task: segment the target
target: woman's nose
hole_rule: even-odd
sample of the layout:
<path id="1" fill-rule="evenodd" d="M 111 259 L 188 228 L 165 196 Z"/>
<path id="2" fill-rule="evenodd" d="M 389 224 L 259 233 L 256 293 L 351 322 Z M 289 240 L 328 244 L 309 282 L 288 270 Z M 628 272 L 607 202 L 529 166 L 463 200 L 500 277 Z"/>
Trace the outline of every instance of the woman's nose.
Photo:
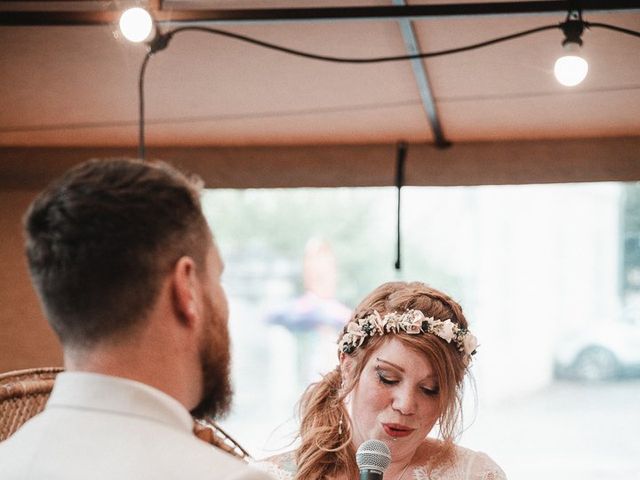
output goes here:
<path id="1" fill-rule="evenodd" d="M 400 413 L 405 416 L 412 415 L 416 413 L 416 401 L 415 392 L 408 388 L 401 388 L 396 390 L 396 394 L 394 396 L 392 404 L 392 408 Z"/>

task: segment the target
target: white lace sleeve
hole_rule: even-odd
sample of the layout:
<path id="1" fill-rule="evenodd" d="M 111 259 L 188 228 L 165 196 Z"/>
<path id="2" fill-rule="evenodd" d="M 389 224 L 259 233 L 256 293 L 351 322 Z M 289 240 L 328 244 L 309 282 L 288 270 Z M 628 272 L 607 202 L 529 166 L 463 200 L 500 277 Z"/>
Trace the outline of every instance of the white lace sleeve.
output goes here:
<path id="1" fill-rule="evenodd" d="M 503 470 L 487 455 L 481 452 L 476 452 L 469 463 L 467 473 L 465 478 L 471 480 L 508 480 Z"/>
<path id="2" fill-rule="evenodd" d="M 288 453 L 278 455 L 259 461 L 252 463 L 252 466 L 271 475 L 271 476 L 277 480 L 293 480 L 295 473 L 295 463 L 293 457 L 293 452 L 286 452 Z"/>
<path id="3" fill-rule="evenodd" d="M 277 465 L 271 462 L 267 461 L 255 462 L 257 463 L 252 464 L 253 467 L 267 473 L 272 477 L 277 480 L 293 480 L 294 476 L 291 472 L 284 470 Z"/>
<path id="4" fill-rule="evenodd" d="M 486 454 L 462 447 L 456 445 L 455 450 L 455 462 L 446 462 L 432 467 L 423 466 L 415 469 L 413 475 L 413 480 L 506 480 L 506 476 L 502 469 Z"/>

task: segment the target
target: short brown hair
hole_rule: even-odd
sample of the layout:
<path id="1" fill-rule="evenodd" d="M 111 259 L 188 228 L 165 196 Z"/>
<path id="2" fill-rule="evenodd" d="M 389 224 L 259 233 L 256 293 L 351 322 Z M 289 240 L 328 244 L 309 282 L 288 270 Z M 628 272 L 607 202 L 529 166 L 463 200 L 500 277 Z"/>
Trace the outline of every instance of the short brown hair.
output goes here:
<path id="1" fill-rule="evenodd" d="M 198 265 L 204 265 L 210 234 L 202 212 L 199 197 L 200 184 L 165 163 L 123 159 L 95 160 L 80 164 L 55 181 L 35 199 L 25 217 L 28 262 L 32 278 L 52 327 L 65 345 L 89 346 L 101 340 L 126 332 L 139 323 L 156 299 L 163 277 L 181 256 L 190 255 Z"/>

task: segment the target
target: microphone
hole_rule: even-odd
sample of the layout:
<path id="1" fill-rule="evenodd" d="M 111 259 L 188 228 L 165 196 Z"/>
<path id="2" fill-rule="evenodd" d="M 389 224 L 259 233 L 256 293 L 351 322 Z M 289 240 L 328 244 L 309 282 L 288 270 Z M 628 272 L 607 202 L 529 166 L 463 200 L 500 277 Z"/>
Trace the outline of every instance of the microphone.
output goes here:
<path id="1" fill-rule="evenodd" d="M 382 480 L 384 472 L 391 462 L 391 453 L 387 445 L 383 441 L 372 439 L 364 442 L 360 445 L 356 453 L 356 460 L 360 473 L 360 480 Z"/>

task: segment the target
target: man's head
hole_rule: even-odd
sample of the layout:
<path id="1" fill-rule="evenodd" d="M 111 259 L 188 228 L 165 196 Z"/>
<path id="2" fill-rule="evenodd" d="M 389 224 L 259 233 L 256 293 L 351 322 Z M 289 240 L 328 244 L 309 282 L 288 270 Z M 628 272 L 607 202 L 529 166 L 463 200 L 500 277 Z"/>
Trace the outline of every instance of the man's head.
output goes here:
<path id="1" fill-rule="evenodd" d="M 176 264 L 187 258 L 203 287 L 199 295 L 205 319 L 200 349 L 204 388 L 213 385 L 224 392 L 228 391 L 228 344 L 226 299 L 219 283 L 221 263 L 201 208 L 199 197 L 200 184 L 164 163 L 115 159 L 90 161 L 73 168 L 38 196 L 26 216 L 27 253 L 30 272 L 48 318 L 66 350 L 88 351 L 106 343 L 117 344 L 143 328 L 167 278 L 175 274 Z M 219 407 L 225 406 L 226 397 L 213 402 Z M 178 317 L 183 313 L 176 308 Z"/>

